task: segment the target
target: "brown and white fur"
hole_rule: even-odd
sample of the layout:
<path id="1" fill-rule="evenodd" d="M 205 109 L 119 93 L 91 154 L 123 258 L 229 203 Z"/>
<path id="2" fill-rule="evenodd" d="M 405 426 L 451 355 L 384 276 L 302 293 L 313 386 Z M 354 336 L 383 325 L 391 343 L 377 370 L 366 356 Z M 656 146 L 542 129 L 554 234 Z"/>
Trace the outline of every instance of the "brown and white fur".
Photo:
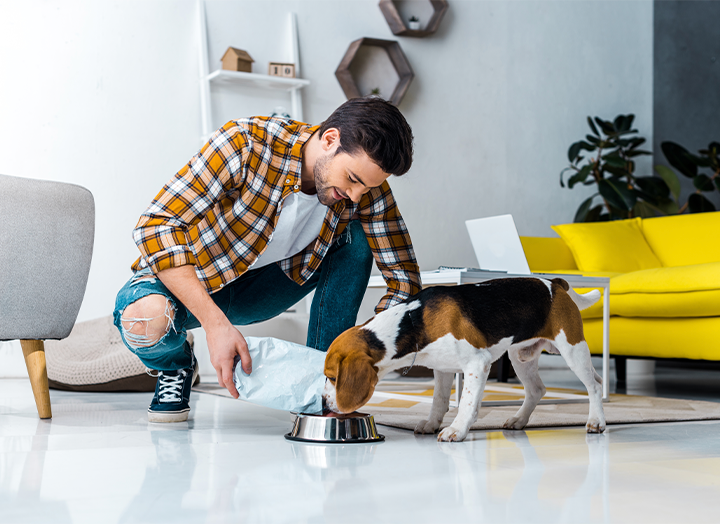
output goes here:
<path id="1" fill-rule="evenodd" d="M 337 413 L 350 413 L 360 408 L 370 399 L 378 382 L 389 371 L 410 366 L 412 362 L 433 369 L 435 378 L 434 397 L 429 419 L 420 421 L 415 430 L 416 434 L 437 432 L 448 409 L 454 372 L 464 372 L 464 385 L 457 415 L 450 426 L 439 432 L 438 441 L 463 441 L 476 419 L 491 364 L 507 351 L 516 373 L 525 388 L 525 399 L 519 411 L 504 424 L 506 429 L 523 429 L 546 390 L 538 374 L 538 359 L 542 350 L 561 355 L 588 390 L 590 404 L 587 433 L 600 433 L 606 428 L 602 400 L 602 380 L 592 367 L 589 349 L 584 337 L 580 310 L 589 307 L 599 299 L 600 293 L 596 290 L 580 296 L 563 280 L 528 277 L 497 279 L 477 284 L 429 287 L 404 302 L 377 315 L 363 325 L 346 330 L 330 345 L 325 362 L 326 384 L 323 397 L 328 408 Z"/>

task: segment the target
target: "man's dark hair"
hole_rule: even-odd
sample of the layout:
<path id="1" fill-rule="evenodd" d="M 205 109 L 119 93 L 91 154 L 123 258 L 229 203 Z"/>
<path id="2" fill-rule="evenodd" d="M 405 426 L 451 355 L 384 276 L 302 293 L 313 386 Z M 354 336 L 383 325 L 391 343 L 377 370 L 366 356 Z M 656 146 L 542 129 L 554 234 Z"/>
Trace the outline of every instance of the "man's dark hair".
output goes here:
<path id="1" fill-rule="evenodd" d="M 361 150 L 365 152 L 371 160 L 377 164 L 383 172 L 399 176 L 407 172 L 412 165 L 413 147 L 413 137 L 411 128 L 398 108 L 385 100 L 375 97 L 350 99 L 335 110 L 326 121 L 321 124 L 319 131 L 320 137 L 329 128 L 337 128 L 340 132 L 340 145 L 335 153 L 345 152 L 352 155 Z"/>

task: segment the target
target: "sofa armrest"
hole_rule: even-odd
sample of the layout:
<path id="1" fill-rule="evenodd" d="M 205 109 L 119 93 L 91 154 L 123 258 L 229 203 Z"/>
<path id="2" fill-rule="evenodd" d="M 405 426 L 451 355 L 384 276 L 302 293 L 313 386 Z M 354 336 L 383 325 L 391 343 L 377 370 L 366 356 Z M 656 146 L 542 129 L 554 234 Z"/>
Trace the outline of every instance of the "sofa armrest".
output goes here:
<path id="1" fill-rule="evenodd" d="M 531 271 L 536 272 L 551 271 L 574 270 L 578 269 L 571 251 L 561 238 L 553 237 L 533 237 L 521 236 L 520 239 Z"/>

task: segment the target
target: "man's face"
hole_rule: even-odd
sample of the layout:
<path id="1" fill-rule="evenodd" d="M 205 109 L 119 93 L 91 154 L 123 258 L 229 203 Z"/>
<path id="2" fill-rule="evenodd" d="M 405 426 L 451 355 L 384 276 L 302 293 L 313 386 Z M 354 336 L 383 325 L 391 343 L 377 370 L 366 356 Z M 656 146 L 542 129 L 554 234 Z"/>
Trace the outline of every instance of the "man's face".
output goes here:
<path id="1" fill-rule="evenodd" d="M 334 155 L 334 149 L 317 159 L 313 169 L 313 173 L 318 199 L 323 205 L 330 206 L 345 198 L 349 198 L 355 203 L 359 202 L 362 195 L 368 192 L 371 188 L 380 186 L 388 178 L 389 174 L 383 172 L 363 151 L 350 155 L 344 152 Z"/>

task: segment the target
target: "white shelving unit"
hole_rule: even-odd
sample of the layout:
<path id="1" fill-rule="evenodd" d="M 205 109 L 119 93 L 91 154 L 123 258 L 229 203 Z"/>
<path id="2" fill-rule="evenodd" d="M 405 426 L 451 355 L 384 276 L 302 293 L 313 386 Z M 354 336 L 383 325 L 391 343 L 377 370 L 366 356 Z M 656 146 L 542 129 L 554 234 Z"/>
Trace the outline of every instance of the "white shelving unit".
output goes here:
<path id="1" fill-rule="evenodd" d="M 310 84 L 309 80 L 299 78 L 300 74 L 299 46 L 296 13 L 288 13 L 288 20 L 290 35 L 290 55 L 295 66 L 296 78 L 288 78 L 252 73 L 230 71 L 219 69 L 209 73 L 207 26 L 204 0 L 198 0 L 198 10 L 200 49 L 199 55 L 200 61 L 200 92 L 202 132 L 202 140 L 206 141 L 215 129 L 212 123 L 212 106 L 211 85 L 219 85 L 232 86 L 240 91 L 245 87 L 263 88 L 288 93 L 290 98 L 291 110 L 291 116 L 294 120 L 303 121 L 303 113 L 301 93 L 301 89 Z"/>

